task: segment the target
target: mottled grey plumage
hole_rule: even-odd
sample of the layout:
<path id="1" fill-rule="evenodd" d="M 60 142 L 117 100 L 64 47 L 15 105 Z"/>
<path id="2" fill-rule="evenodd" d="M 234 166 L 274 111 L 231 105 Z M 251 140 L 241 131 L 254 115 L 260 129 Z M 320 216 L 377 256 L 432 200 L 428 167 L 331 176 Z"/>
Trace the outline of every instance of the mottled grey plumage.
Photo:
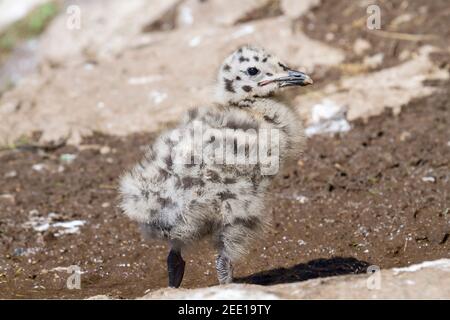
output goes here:
<path id="1" fill-rule="evenodd" d="M 250 155 L 257 150 L 261 131 L 275 129 L 279 136 L 279 140 L 270 145 L 268 152 L 271 156 L 279 156 L 279 167 L 288 159 L 298 157 L 303 147 L 303 130 L 296 113 L 287 106 L 269 97 L 280 88 L 286 85 L 286 66 L 260 48 L 245 46 L 230 55 L 219 69 L 217 95 L 218 104 L 207 107 L 197 108 L 189 111 L 182 122 L 174 129 L 163 133 L 147 151 L 143 160 L 132 170 L 121 178 L 120 189 L 122 197 L 121 206 L 126 215 L 140 223 L 145 234 L 151 238 L 162 238 L 171 241 L 173 250 L 168 261 L 170 285 L 175 287 L 180 284 L 184 267 L 180 254 L 182 247 L 210 235 L 219 251 L 217 264 L 219 281 L 223 284 L 232 280 L 232 262 L 246 254 L 251 240 L 262 234 L 271 217 L 264 208 L 265 193 L 274 175 L 264 174 L 267 164 L 262 162 L 250 163 Z M 225 160 L 234 158 L 238 154 L 243 154 L 246 162 L 237 164 Z M 291 84 L 297 81 L 297 86 L 313 82 L 307 77 L 300 80 L 297 76 Z M 248 68 L 256 68 L 259 74 L 249 75 L 255 71 Z M 224 162 L 217 161 L 222 157 Z"/>

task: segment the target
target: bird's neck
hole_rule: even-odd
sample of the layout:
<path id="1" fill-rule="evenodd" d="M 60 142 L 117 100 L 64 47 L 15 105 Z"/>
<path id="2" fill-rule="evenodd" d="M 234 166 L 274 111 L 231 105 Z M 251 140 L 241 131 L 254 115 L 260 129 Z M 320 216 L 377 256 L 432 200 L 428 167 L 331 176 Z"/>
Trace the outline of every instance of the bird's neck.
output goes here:
<path id="1" fill-rule="evenodd" d="M 297 120 L 298 116 L 296 112 L 281 95 L 274 94 L 262 97 L 258 96 L 248 96 L 239 98 L 237 95 L 231 95 L 224 94 L 220 95 L 216 95 L 216 104 L 226 107 L 233 107 L 250 111 L 254 114 L 258 114 L 262 118 L 273 117 L 274 114 L 281 114 L 281 121 L 291 123 L 291 119 Z"/>
<path id="2" fill-rule="evenodd" d="M 238 102 L 228 102 L 229 105 L 244 109 L 251 109 L 252 111 L 260 113 L 262 116 L 275 113 L 274 112 L 280 111 L 283 113 L 296 113 L 289 105 L 278 96 L 272 95 L 273 96 L 259 97 L 253 97 L 244 99 Z"/>

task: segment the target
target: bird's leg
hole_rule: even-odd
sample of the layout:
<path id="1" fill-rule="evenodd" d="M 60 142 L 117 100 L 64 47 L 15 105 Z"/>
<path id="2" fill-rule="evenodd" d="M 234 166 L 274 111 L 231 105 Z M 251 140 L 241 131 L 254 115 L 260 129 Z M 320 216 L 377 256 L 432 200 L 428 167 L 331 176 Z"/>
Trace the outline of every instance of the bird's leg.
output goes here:
<path id="1" fill-rule="evenodd" d="M 175 247 L 172 247 L 167 258 L 168 273 L 169 281 L 169 287 L 175 288 L 179 287 L 182 281 L 184 274 L 185 266 L 185 262 L 182 258 L 181 254 L 181 250 Z"/>
<path id="2" fill-rule="evenodd" d="M 233 266 L 231 260 L 224 255 L 223 254 L 219 254 L 216 261 L 216 267 L 218 279 L 220 284 L 227 284 L 232 282 L 233 280 Z"/>

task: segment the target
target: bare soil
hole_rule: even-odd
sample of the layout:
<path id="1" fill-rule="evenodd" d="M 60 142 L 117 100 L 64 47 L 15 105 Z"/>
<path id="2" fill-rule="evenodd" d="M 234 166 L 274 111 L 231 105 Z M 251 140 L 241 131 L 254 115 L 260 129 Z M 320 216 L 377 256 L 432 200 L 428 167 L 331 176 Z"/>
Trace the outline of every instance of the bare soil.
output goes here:
<path id="1" fill-rule="evenodd" d="M 385 68 L 402 63 L 401 57 L 403 52 L 415 53 L 422 45 L 431 45 L 447 50 L 450 37 L 450 30 L 448 23 L 450 16 L 450 8 L 447 0 L 435 0 L 431 1 L 421 0 L 406 1 L 400 0 L 376 0 L 371 3 L 380 6 L 380 30 L 368 30 L 366 23 L 369 16 L 367 12 L 367 3 L 362 4 L 358 1 L 326 1 L 296 22 L 296 26 L 306 32 L 308 36 L 321 41 L 329 43 L 346 51 L 348 62 L 360 62 L 364 57 L 384 53 L 384 63 L 381 67 Z M 357 55 L 352 51 L 356 39 L 366 39 L 372 47 L 362 56 Z"/>
<path id="2" fill-rule="evenodd" d="M 450 256 L 450 109 L 448 84 L 444 84 L 440 94 L 414 101 L 398 118 L 386 113 L 366 123 L 353 123 L 354 128 L 348 133 L 332 136 L 316 136 L 309 140 L 306 153 L 300 162 L 289 167 L 276 181 L 271 191 L 268 207 L 274 219 L 274 227 L 263 242 L 257 243 L 249 256 L 235 266 L 239 282 L 269 284 L 303 280 L 317 277 L 365 271 L 369 264 L 390 268 Z M 78 298 L 107 293 L 125 298 L 141 296 L 147 290 L 166 286 L 166 244 L 157 242 L 147 243 L 141 239 L 137 226 L 122 215 L 117 207 L 116 185 L 118 176 L 142 156 L 142 147 L 152 140 L 152 136 L 144 134 L 121 138 L 97 134 L 79 147 L 64 146 L 55 150 L 32 147 L 3 151 L 0 155 L 1 194 L 9 194 L 14 197 L 0 199 L 0 298 Z M 215 285 L 214 252 L 206 242 L 184 253 L 187 267 L 183 286 L 189 288 Z M 63 222 L 78 219 L 87 221 L 78 234 L 57 235 L 57 229 L 38 232 L 24 225 L 34 209 L 43 217 L 54 211 Z M 53 268 L 79 265 L 82 270 L 82 290 L 68 290 L 66 286 L 67 272 Z M 68 153 L 78 155 L 70 165 L 61 161 L 61 156 Z M 44 164 L 45 168 L 38 172 L 31 167 L 36 164 Z"/>

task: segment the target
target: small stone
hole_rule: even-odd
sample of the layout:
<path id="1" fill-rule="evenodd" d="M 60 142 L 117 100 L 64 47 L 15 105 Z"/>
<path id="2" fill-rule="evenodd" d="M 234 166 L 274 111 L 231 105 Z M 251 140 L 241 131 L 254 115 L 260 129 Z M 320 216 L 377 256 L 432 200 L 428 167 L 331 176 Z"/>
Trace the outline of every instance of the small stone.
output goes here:
<path id="1" fill-rule="evenodd" d="M 407 50 L 403 50 L 399 55 L 399 60 L 401 61 L 405 61 L 411 58 L 411 52 Z"/>
<path id="2" fill-rule="evenodd" d="M 6 178 L 13 178 L 17 176 L 17 171 L 13 170 L 8 172 L 3 176 Z"/>
<path id="3" fill-rule="evenodd" d="M 4 194 L 0 195 L 0 202 L 3 202 L 13 205 L 15 204 L 15 196 L 11 194 Z"/>
<path id="4" fill-rule="evenodd" d="M 110 207 L 110 203 L 109 202 L 106 202 L 102 203 L 101 207 L 103 208 L 107 208 Z"/>
<path id="5" fill-rule="evenodd" d="M 111 148 L 108 146 L 104 146 L 100 148 L 100 154 L 105 155 L 110 153 L 111 152 Z"/>
<path id="6" fill-rule="evenodd" d="M 435 183 L 436 182 L 436 178 L 432 176 L 425 176 L 427 177 L 422 177 L 422 181 L 425 182 Z"/>
<path id="7" fill-rule="evenodd" d="M 383 53 L 379 53 L 372 56 L 364 58 L 364 65 L 365 65 L 370 68 L 374 69 L 382 65 L 382 64 L 384 60 L 384 55 Z"/>
<path id="8" fill-rule="evenodd" d="M 306 196 L 300 195 L 296 195 L 295 197 L 295 201 L 296 199 L 299 203 L 304 204 L 309 200 Z"/>
<path id="9" fill-rule="evenodd" d="M 364 39 L 360 38 L 358 38 L 355 42 L 353 46 L 353 50 L 355 54 L 360 55 L 361 55 L 365 52 L 371 48 L 371 46 L 370 42 Z"/>
<path id="10" fill-rule="evenodd" d="M 327 33 L 325 37 L 326 41 L 330 41 L 334 40 L 335 36 L 334 33 L 328 32 L 330 33 Z"/>
<path id="11" fill-rule="evenodd" d="M 46 167 L 46 165 L 41 163 L 37 164 L 34 164 L 32 167 L 33 170 L 39 172 L 45 169 Z"/>
<path id="12" fill-rule="evenodd" d="M 391 25 L 392 26 L 396 27 L 404 23 L 406 23 L 412 20 L 414 17 L 413 15 L 408 13 L 405 13 L 398 16 L 394 19 L 392 20 Z"/>
<path id="13" fill-rule="evenodd" d="M 407 140 L 411 137 L 411 133 L 406 131 L 405 131 L 401 133 L 399 138 L 401 142 L 402 141 L 403 142 Z"/>
<path id="14" fill-rule="evenodd" d="M 93 70 L 95 68 L 95 64 L 89 63 L 85 63 L 83 66 L 84 70 L 89 71 Z"/>

